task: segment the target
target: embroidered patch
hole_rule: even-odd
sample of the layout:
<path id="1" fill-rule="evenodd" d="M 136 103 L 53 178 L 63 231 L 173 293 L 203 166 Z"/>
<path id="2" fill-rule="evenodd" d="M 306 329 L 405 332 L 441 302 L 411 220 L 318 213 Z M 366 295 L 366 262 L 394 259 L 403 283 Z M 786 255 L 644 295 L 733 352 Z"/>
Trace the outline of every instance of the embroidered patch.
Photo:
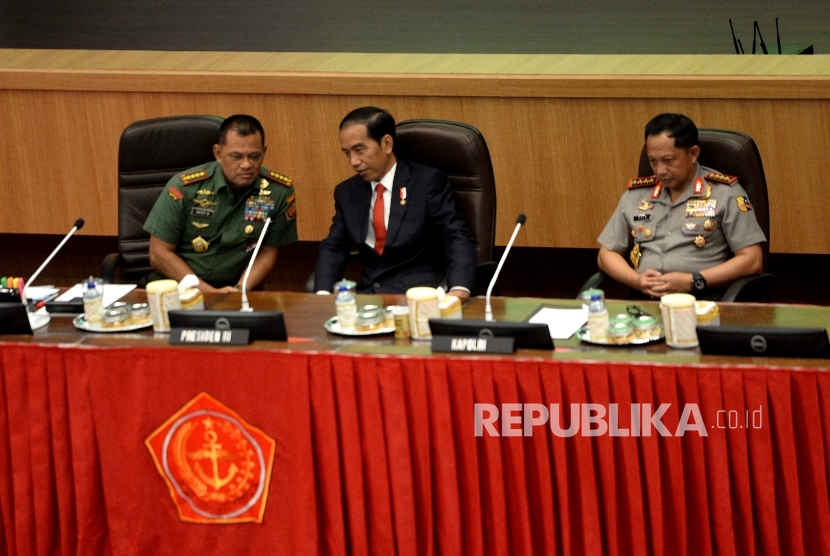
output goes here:
<path id="1" fill-rule="evenodd" d="M 749 200 L 746 196 L 737 196 L 736 199 L 739 210 L 743 212 L 747 212 L 752 210 L 751 204 Z"/>
<path id="2" fill-rule="evenodd" d="M 271 475 L 276 442 L 261 430 L 247 423 L 235 412 L 206 393 L 201 392 L 175 413 L 145 440 L 157 469 L 165 482 L 182 521 L 209 524 L 250 522 L 261 523 L 264 514 Z"/>
<path id="3" fill-rule="evenodd" d="M 663 186 L 662 184 L 658 182 L 656 186 L 654 187 L 652 192 L 651 195 L 651 199 L 657 199 L 660 197 L 662 190 Z"/>
<path id="4" fill-rule="evenodd" d="M 182 199 L 183 198 L 183 194 L 180 190 L 173 186 L 171 186 L 168 191 L 169 196 L 175 200 L 177 201 Z"/>

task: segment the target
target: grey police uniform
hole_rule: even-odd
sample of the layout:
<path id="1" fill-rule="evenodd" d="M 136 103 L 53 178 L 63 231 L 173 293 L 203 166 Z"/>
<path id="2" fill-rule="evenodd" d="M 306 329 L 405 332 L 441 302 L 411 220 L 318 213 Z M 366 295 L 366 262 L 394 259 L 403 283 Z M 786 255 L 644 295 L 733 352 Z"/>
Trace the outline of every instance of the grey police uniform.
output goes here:
<path id="1" fill-rule="evenodd" d="M 244 190 L 235 190 L 228 185 L 219 163 L 214 161 L 188 170 L 171 178 L 153 208 L 144 225 L 146 231 L 164 241 L 176 245 L 176 252 L 198 277 L 216 287 L 237 284 L 247 264 L 264 225 L 268 212 L 273 209 L 275 214 L 263 241 L 263 246 L 277 247 L 297 241 L 296 210 L 295 192 L 290 178 L 263 167 L 253 184 Z"/>
<path id="2" fill-rule="evenodd" d="M 638 273 L 650 268 L 662 272 L 697 272 L 724 262 L 736 251 L 767 240 L 756 220 L 746 193 L 735 178 L 698 165 L 692 184 L 673 204 L 670 200 L 669 193 L 655 177 L 634 179 L 629 182 L 629 190 L 622 196 L 614 213 L 599 237 L 598 242 L 606 248 L 629 258 Z"/>

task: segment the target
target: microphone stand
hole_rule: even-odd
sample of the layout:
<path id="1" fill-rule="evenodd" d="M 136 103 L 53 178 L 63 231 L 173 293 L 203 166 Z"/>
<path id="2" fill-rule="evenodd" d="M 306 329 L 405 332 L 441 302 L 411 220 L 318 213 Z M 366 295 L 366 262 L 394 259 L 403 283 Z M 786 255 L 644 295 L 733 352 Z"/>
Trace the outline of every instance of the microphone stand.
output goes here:
<path id="1" fill-rule="evenodd" d="M 493 321 L 492 311 L 490 298 L 494 286 L 503 265 L 515 239 L 521 227 L 526 222 L 526 217 L 524 214 L 520 214 L 517 218 L 517 223 L 512 235 L 500 260 L 486 292 L 485 321 Z"/>
<path id="2" fill-rule="evenodd" d="M 85 222 L 81 217 L 74 224 L 72 229 L 70 231 L 48 257 L 24 284 L 24 288 L 21 288 L 21 296 L 24 304 L 26 304 L 25 287 L 32 285 L 32 284 L 42 271 L 54 257 L 74 233 L 78 230 L 82 228 Z"/>
<path id="3" fill-rule="evenodd" d="M 249 275 L 262 243 L 272 219 L 271 211 L 268 215 L 264 223 L 263 229 L 260 235 L 250 260 L 243 277 L 241 299 L 242 297 L 242 303 L 240 312 L 252 312 L 253 308 L 250 307 L 247 295 L 247 286 Z"/>

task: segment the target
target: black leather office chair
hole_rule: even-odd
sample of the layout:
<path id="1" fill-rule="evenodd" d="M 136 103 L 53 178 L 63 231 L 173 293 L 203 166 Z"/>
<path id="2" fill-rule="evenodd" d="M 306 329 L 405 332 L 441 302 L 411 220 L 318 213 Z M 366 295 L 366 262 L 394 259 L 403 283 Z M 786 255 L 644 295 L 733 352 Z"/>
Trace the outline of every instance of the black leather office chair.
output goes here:
<path id="1" fill-rule="evenodd" d="M 396 126 L 395 154 L 399 157 L 442 170 L 448 177 L 457 208 L 465 220 L 476 244 L 479 264 L 474 294 L 481 293 L 485 290 L 495 270 L 494 254 L 496 218 L 496 194 L 494 174 L 488 148 L 481 132 L 474 127 L 464 123 L 440 120 L 418 119 L 401 122 Z"/>
<path id="2" fill-rule="evenodd" d="M 416 119 L 397 123 L 394 150 L 396 156 L 442 170 L 448 177 L 456 205 L 466 222 L 476 244 L 479 263 L 473 295 L 483 294 L 496 268 L 493 258 L 495 242 L 496 204 L 495 180 L 489 151 L 484 138 L 479 130 L 468 124 L 444 120 Z M 313 291 L 313 275 L 306 284 L 306 291 Z"/>
<path id="3" fill-rule="evenodd" d="M 699 129 L 699 143 L 701 151 L 698 161 L 702 166 L 706 166 L 729 175 L 737 176 L 740 183 L 747 193 L 759 224 L 768 241 L 762 244 L 764 267 L 765 270 L 769 251 L 770 228 L 769 207 L 766 179 L 760 154 L 756 144 L 750 136 L 736 131 L 713 129 Z M 744 277 L 737 280 L 728 288 L 721 299 L 723 301 L 770 301 L 769 287 L 774 276 L 764 271 L 760 275 Z M 579 292 L 594 287 L 602 287 L 608 277 L 602 272 L 598 272 L 585 283 Z M 653 175 L 644 146 L 641 154 L 638 172 L 639 177 Z"/>
<path id="4" fill-rule="evenodd" d="M 149 234 L 143 230 L 143 225 L 149 213 L 168 180 L 176 174 L 194 166 L 215 160 L 212 147 L 218 142 L 219 128 L 223 119 L 215 116 L 185 115 L 148 119 L 135 122 L 127 127 L 122 133 L 119 146 L 118 174 L 118 252 L 107 256 L 102 265 L 101 276 L 105 283 L 137 283 L 152 270 L 149 260 Z"/>

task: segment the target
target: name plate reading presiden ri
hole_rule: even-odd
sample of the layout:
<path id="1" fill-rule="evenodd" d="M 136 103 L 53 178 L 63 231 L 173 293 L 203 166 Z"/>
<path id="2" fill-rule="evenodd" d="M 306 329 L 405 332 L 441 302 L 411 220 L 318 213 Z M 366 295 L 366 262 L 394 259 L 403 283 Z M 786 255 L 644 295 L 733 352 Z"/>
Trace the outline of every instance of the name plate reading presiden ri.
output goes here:
<path id="1" fill-rule="evenodd" d="M 250 342 L 250 331 L 247 329 L 231 329 L 227 330 L 207 329 L 173 328 L 170 333 L 170 345 L 248 345 Z"/>

